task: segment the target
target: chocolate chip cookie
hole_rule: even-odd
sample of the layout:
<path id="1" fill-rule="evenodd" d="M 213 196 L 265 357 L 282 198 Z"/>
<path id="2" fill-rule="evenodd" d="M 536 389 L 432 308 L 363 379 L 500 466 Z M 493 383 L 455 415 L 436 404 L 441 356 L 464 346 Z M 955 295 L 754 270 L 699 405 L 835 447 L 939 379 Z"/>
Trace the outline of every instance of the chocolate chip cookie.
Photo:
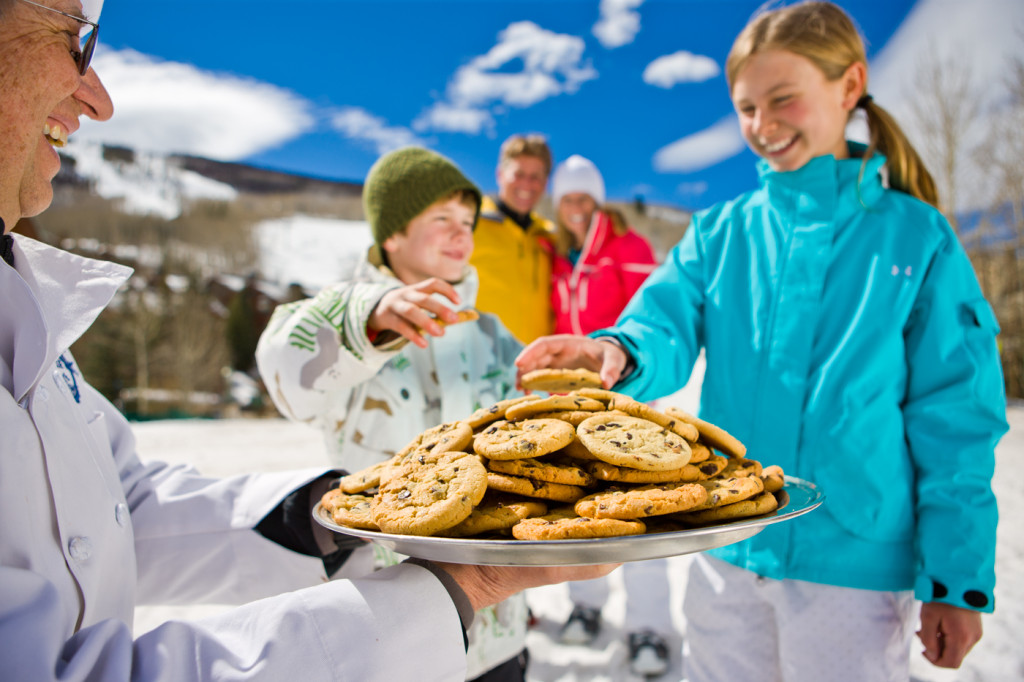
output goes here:
<path id="1" fill-rule="evenodd" d="M 547 482 L 586 487 L 592 486 L 596 482 L 594 476 L 578 466 L 571 459 L 530 458 L 513 460 L 488 460 L 486 466 L 491 471 L 515 476 L 519 476 Z"/>
<path id="2" fill-rule="evenodd" d="M 629 416 L 624 417 L 599 413 L 577 426 L 577 435 L 586 448 L 599 459 L 614 465 L 649 471 L 662 471 L 681 468 L 689 462 L 690 450 L 688 443 L 680 436 L 666 428 L 648 420 Z"/>
<path id="3" fill-rule="evenodd" d="M 696 483 L 650 485 L 624 489 L 611 489 L 589 495 L 576 502 L 574 509 L 580 516 L 593 518 L 637 519 L 685 511 L 695 507 L 706 501 L 708 493 L 705 488 Z"/>
<path id="4" fill-rule="evenodd" d="M 583 497 L 586 493 L 585 489 L 578 486 L 554 483 L 493 472 L 487 472 L 487 486 L 491 490 L 522 495 L 527 497 L 543 499 L 569 503 L 573 503 Z"/>
<path id="5" fill-rule="evenodd" d="M 382 484 L 371 506 L 371 518 L 383 532 L 416 535 L 431 535 L 462 522 L 482 499 L 487 489 L 487 473 L 479 458 L 473 454 L 462 452 L 444 452 L 423 463 L 413 461 L 399 466 L 390 480 Z"/>
<path id="6" fill-rule="evenodd" d="M 665 409 L 665 413 L 669 415 L 694 426 L 700 434 L 700 439 L 713 448 L 733 457 L 743 457 L 746 453 L 746 447 L 736 438 L 720 427 L 705 421 L 677 407 L 671 406 Z"/>
<path id="7" fill-rule="evenodd" d="M 570 506 L 546 515 L 522 520 L 512 528 L 512 533 L 515 538 L 522 540 L 551 540 L 588 539 L 643 534 L 647 528 L 643 522 L 634 520 L 599 519 L 579 517 Z"/>
<path id="8" fill-rule="evenodd" d="M 575 431 L 571 425 L 563 421 L 551 419 L 528 419 L 521 421 L 501 421 L 493 423 L 476 435 L 472 443 L 475 452 L 490 459 L 500 460 L 523 459 L 538 457 L 554 452 L 568 445 L 575 437 Z"/>

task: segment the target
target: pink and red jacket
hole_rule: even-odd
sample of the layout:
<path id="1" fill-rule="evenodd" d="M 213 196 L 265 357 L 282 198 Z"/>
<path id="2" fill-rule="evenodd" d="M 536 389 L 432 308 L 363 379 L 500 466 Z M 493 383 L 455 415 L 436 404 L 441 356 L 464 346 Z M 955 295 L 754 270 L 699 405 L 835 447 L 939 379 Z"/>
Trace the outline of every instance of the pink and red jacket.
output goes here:
<path id="1" fill-rule="evenodd" d="M 625 305 L 657 265 L 651 246 L 647 240 L 630 228 L 624 235 L 616 234 L 609 216 L 604 211 L 595 211 L 593 219 L 580 255 L 575 265 L 566 257 L 553 253 L 551 302 L 554 315 L 554 333 L 584 334 L 614 324 Z"/>

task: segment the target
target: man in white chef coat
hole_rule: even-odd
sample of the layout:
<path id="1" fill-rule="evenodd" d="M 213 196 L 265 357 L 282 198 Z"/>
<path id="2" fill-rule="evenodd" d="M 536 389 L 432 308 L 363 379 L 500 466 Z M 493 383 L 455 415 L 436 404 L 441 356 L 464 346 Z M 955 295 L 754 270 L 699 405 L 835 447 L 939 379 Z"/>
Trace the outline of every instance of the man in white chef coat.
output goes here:
<path id="1" fill-rule="evenodd" d="M 308 510 L 333 476 L 323 471 L 262 474 L 220 480 L 203 477 L 191 468 L 140 462 L 128 422 L 83 378 L 68 348 L 91 324 L 131 273 L 127 267 L 83 258 L 8 232 L 20 218 L 41 213 L 52 200 L 51 181 L 61 166 L 57 150 L 78 127 L 81 116 L 103 121 L 114 113 L 110 98 L 90 65 L 102 0 L 0 0 L 0 227 L 0 418 L 0 680 L 462 680 L 465 673 L 465 629 L 474 610 L 530 586 L 602 575 L 612 567 L 509 569 L 418 562 L 401 564 L 359 580 L 326 580 L 346 555 L 327 534 L 318 536 Z M 169 622 L 136 639 L 132 631 L 133 610 L 138 603 L 197 603 L 239 603 L 241 607 L 197 623 Z"/>

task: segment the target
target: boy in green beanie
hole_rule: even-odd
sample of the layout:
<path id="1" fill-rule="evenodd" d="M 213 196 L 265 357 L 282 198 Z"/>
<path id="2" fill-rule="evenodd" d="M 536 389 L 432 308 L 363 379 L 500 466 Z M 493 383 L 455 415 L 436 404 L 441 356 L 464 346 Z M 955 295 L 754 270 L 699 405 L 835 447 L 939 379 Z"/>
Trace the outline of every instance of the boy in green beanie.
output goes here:
<path id="1" fill-rule="evenodd" d="M 456 323 L 458 311 L 474 308 L 478 284 L 476 272 L 469 262 L 482 194 L 449 159 L 425 149 L 410 146 L 382 156 L 370 169 L 363 188 L 363 207 L 375 241 L 351 280 L 331 285 L 312 298 L 279 306 L 261 337 L 256 354 L 258 367 L 278 410 L 288 418 L 321 427 L 332 464 L 352 472 L 389 458 L 428 428 L 467 417 L 476 409 L 516 395 L 514 359 L 523 347 L 494 315 L 482 314 L 478 320 L 447 326 L 437 322 Z M 525 645 L 527 610 L 522 594 L 477 614 L 470 635 L 467 678 L 498 682 L 525 679 L 520 657 Z M 359 561 L 366 572 L 396 559 L 368 544 L 346 563 L 347 574 Z"/>

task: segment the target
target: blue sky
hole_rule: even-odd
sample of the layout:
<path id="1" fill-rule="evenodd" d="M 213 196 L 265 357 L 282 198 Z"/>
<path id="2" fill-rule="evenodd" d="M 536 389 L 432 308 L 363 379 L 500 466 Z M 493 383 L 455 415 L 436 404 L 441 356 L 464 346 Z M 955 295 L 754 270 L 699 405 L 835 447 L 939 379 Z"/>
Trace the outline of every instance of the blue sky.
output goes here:
<path id="1" fill-rule="evenodd" d="M 494 168 L 500 142 L 514 132 L 540 132 L 547 135 L 557 160 L 579 152 L 595 161 L 605 176 L 609 198 L 624 200 L 641 193 L 648 201 L 698 209 L 750 189 L 756 182 L 753 156 L 741 144 L 721 68 L 734 36 L 762 3 L 743 0 L 336 0 L 269 2 L 258 0 L 181 0 L 165 3 L 107 0 L 101 19 L 100 50 L 94 63 L 115 101 L 116 115 L 109 123 L 84 126 L 78 137 L 158 151 L 178 151 L 323 177 L 360 181 L 378 154 L 404 144 L 419 143 L 452 157 L 486 191 L 494 191 Z M 867 38 L 875 96 L 885 107 L 906 99 L 905 77 L 913 54 L 963 39 L 961 51 L 1002 53 L 992 47 L 1023 42 L 1005 27 L 1024 20 L 1021 0 L 851 0 L 842 2 Z"/>

